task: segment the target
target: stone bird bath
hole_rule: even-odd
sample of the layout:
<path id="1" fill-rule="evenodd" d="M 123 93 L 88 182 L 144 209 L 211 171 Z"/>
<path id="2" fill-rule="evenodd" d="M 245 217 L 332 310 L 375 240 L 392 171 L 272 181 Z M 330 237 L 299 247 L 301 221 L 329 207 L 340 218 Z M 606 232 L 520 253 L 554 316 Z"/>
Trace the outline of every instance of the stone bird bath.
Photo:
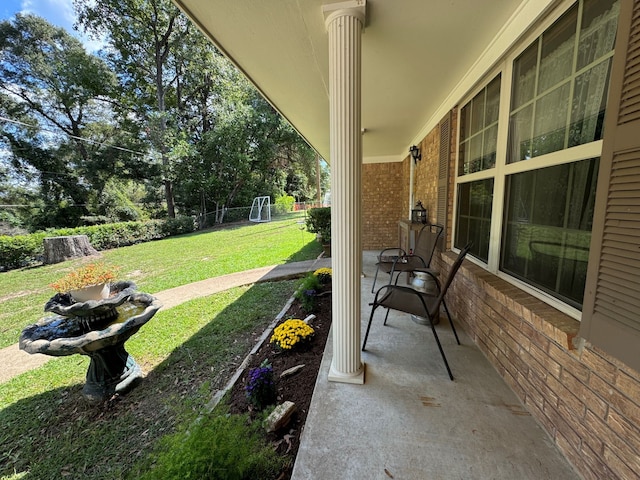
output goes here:
<path id="1" fill-rule="evenodd" d="M 142 327 L 157 312 L 161 305 L 153 296 L 136 291 L 134 282 L 122 281 L 111 284 L 110 295 L 107 299 L 75 302 L 69 294 L 57 294 L 49 300 L 45 306 L 45 311 L 55 314 L 26 327 L 22 332 L 19 343 L 19 348 L 31 354 L 40 353 L 53 356 L 80 354 L 90 356 L 90 361 L 82 394 L 91 402 L 99 402 L 110 399 L 114 393 L 124 393 L 134 386 L 143 375 L 142 371 L 131 355 L 124 349 L 124 343 Z"/>

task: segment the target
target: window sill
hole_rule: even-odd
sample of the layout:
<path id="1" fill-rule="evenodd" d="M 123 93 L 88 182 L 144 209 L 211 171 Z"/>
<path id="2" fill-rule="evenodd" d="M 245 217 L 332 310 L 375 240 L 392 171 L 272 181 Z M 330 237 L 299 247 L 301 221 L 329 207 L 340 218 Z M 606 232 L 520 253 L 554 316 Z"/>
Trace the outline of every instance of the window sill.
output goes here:
<path id="1" fill-rule="evenodd" d="M 494 274 L 487 271 L 470 261 L 465 261 L 458 274 L 463 276 L 471 282 L 483 296 L 491 298 L 521 320 L 529 324 L 536 330 L 569 351 L 578 349 L 573 340 L 578 336 L 580 322 Z M 456 253 L 448 251 L 442 254 L 441 259 L 450 268 L 456 257 Z"/>

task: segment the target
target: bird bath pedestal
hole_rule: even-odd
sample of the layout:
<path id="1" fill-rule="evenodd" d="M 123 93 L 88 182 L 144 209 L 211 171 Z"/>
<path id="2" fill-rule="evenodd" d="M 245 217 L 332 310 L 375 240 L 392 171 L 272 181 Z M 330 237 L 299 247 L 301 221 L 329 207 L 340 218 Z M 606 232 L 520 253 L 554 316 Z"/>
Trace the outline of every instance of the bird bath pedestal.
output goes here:
<path id="1" fill-rule="evenodd" d="M 97 403 L 109 399 L 113 394 L 125 392 L 132 388 L 143 375 L 142 371 L 131 355 L 124 348 L 125 342 L 153 317 L 162 304 L 149 294 L 137 292 L 134 283 L 125 281 L 112 284 L 109 298 L 101 300 L 91 300 L 84 302 L 75 302 L 69 294 L 58 294 L 51 298 L 45 306 L 45 311 L 55 314 L 25 328 L 22 332 L 19 343 L 20 349 L 32 354 L 39 353 L 54 356 L 78 354 L 87 355 L 90 359 L 83 394 L 89 401 Z"/>

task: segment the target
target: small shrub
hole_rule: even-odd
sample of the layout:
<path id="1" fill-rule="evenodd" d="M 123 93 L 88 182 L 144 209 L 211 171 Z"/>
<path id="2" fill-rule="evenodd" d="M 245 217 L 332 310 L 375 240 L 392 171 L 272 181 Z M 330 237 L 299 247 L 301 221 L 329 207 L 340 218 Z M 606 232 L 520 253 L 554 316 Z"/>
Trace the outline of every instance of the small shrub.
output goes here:
<path id="1" fill-rule="evenodd" d="M 195 231 L 196 227 L 195 220 L 192 216 L 178 216 L 175 218 L 170 218 L 165 221 L 161 231 L 167 235 L 176 235 L 188 233 Z"/>
<path id="2" fill-rule="evenodd" d="M 267 406 L 274 403 L 276 399 L 276 390 L 272 366 L 265 361 L 260 366 L 250 370 L 249 377 L 245 390 L 248 401 L 258 410 L 262 410 Z"/>
<path id="3" fill-rule="evenodd" d="M 323 267 L 313 272 L 313 275 L 317 277 L 320 283 L 320 284 L 325 285 L 330 283 L 332 278 L 332 270 L 331 268 Z"/>
<path id="4" fill-rule="evenodd" d="M 161 220 L 153 220 L 141 222 L 122 222 L 73 228 L 53 229 L 28 235 L 12 236 L 0 235 L 0 271 L 25 266 L 37 260 L 44 252 L 42 239 L 49 237 L 80 235 L 87 235 L 92 246 L 97 250 L 103 250 L 121 247 L 174 235 L 188 233 L 194 231 L 196 227 L 193 217 L 182 216 L 175 219 Z"/>
<path id="5" fill-rule="evenodd" d="M 134 476 L 141 480 L 167 480 L 198 479 L 221 480 L 248 480 L 274 478 L 283 468 L 286 458 L 278 456 L 274 449 L 268 445 L 259 429 L 259 425 L 250 423 L 247 415 L 229 415 L 223 416 L 212 413 L 204 416 L 186 432 L 182 432 L 164 437 L 159 450 L 150 460 L 152 466 L 141 465 L 142 473 Z"/>
<path id="6" fill-rule="evenodd" d="M 307 228 L 309 232 L 319 234 L 321 237 L 322 244 L 329 244 L 331 241 L 331 207 L 321 207 L 319 208 L 313 208 L 308 210 L 308 215 L 306 221 Z"/>
<path id="7" fill-rule="evenodd" d="M 295 203 L 295 197 L 287 195 L 283 195 L 276 198 L 274 205 L 276 214 L 284 214 L 292 211 Z"/>
<path id="8" fill-rule="evenodd" d="M 33 235 L 26 235 L 12 236 L 0 235 L 0 265 L 1 269 L 7 269 L 18 268 L 26 265 L 35 259 L 37 255 L 42 254 L 43 250 L 41 239 L 37 236 Z"/>
<path id="9" fill-rule="evenodd" d="M 286 351 L 290 350 L 310 340 L 314 333 L 314 329 L 303 321 L 299 319 L 289 319 L 284 322 L 275 328 L 269 343 L 275 344 L 278 349 Z"/>
<path id="10" fill-rule="evenodd" d="M 314 312 L 316 307 L 316 297 L 318 292 L 322 286 L 318 277 L 312 274 L 305 277 L 295 294 L 295 298 L 300 302 L 304 310 L 308 313 Z"/>

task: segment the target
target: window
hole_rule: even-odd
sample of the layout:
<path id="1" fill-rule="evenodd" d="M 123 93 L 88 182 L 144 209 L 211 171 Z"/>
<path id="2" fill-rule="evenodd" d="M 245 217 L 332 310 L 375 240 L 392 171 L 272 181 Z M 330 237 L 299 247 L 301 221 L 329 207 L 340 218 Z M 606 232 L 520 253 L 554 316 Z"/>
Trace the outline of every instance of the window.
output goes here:
<path id="1" fill-rule="evenodd" d="M 599 158 L 602 149 L 603 125 L 619 11 L 619 0 L 580 0 L 546 24 L 537 37 L 532 38 L 498 67 L 495 76 L 473 93 L 460 110 L 454 246 L 461 249 L 469 240 L 475 243 L 471 254 L 490 270 L 532 286 L 532 292 L 556 298 L 552 303 L 577 317 L 582 306 Z"/>
<path id="2" fill-rule="evenodd" d="M 498 119 L 500 95 L 500 74 L 491 82 L 466 105 L 461 109 L 459 159 L 459 176 L 495 167 L 498 126 Z"/>
<path id="3" fill-rule="evenodd" d="M 597 158 L 519 173 L 507 177 L 505 191 L 505 212 L 503 242 L 501 251 L 500 270 L 529 283 L 579 309 L 581 305 L 586 276 L 598 169 Z"/>
<path id="4" fill-rule="evenodd" d="M 488 259 L 490 229 L 493 197 L 493 178 L 471 182 L 458 184 L 457 224 L 455 244 L 457 248 L 462 248 L 469 242 L 473 242 L 469 252 L 486 263 Z"/>
<path id="5" fill-rule="evenodd" d="M 575 5 L 550 27 L 513 62 L 513 79 L 509 133 L 510 138 L 507 163 L 517 162 L 601 139 L 605 107 L 617 22 L 618 8 L 606 7 L 611 2 L 594 0 Z M 580 6 L 583 8 L 582 22 L 578 22 Z"/>
<path id="6" fill-rule="evenodd" d="M 485 172 L 495 167 L 497 152 L 498 120 L 499 116 L 501 75 L 497 75 L 491 82 L 478 93 L 460 111 L 460 136 L 458 170 L 458 175 L 462 176 L 479 172 Z M 467 243 L 472 242 L 469 253 L 486 262 L 488 260 L 493 194 L 493 178 L 458 183 L 457 198 L 456 232 L 454 244 L 455 248 L 463 248 Z"/>

